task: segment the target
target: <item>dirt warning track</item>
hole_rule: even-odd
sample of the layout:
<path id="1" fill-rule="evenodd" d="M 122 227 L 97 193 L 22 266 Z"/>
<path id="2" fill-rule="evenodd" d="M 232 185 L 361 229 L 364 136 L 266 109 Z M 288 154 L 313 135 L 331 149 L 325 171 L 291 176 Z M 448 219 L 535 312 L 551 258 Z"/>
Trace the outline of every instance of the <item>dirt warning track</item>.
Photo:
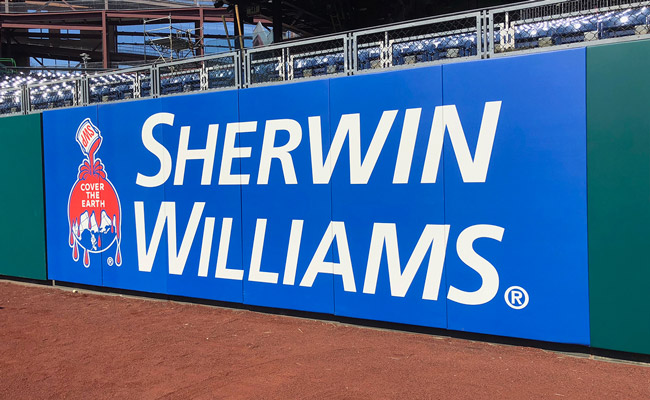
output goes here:
<path id="1" fill-rule="evenodd" d="M 236 399 L 411 398 L 434 399 L 537 399 L 541 398 L 594 399 L 650 399 L 650 366 L 602 361 L 531 348 L 501 345 L 444 337 L 345 325 L 337 323 L 265 314 L 250 311 L 82 292 L 0 281 L 0 399 L 64 398 L 77 399 L 131 398 L 154 399 L 219 398 Z"/>

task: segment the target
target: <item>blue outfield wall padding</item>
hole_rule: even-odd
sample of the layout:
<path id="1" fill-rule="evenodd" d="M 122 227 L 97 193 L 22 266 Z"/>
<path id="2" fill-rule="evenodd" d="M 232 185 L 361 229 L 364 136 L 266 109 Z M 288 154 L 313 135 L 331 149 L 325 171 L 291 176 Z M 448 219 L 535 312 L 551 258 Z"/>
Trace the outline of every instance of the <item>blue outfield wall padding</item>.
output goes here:
<path id="1" fill-rule="evenodd" d="M 443 267 L 446 230 L 444 219 L 444 190 L 442 167 L 435 176 L 435 183 L 421 183 L 434 110 L 442 104 L 442 66 L 383 74 L 372 74 L 330 80 L 331 128 L 334 142 L 351 126 L 340 156 L 333 167 L 333 217 L 347 237 L 354 281 L 346 282 L 336 278 L 334 285 L 336 315 L 446 328 L 446 281 Z"/>
<path id="2" fill-rule="evenodd" d="M 289 309 L 558 342 L 589 344 L 586 235 L 585 56 L 583 49 L 246 89 L 127 102 L 43 113 L 49 270 L 51 279 Z M 562 65 L 563 74 L 548 73 Z"/>
<path id="3" fill-rule="evenodd" d="M 141 131 L 148 131 L 149 141 L 155 140 L 166 147 L 163 124 L 154 125 L 149 118 L 160 114 L 162 109 L 160 100 L 152 99 L 148 100 L 102 105 L 98 106 L 98 121 L 97 126 L 103 138 L 98 154 L 104 164 L 107 177 L 114 186 L 121 204 L 121 222 L 116 228 L 122 233 L 119 245 L 121 256 L 121 266 L 117 262 L 117 243 L 101 252 L 103 257 L 101 266 L 104 285 L 108 287 L 144 291 L 156 293 L 167 293 L 168 230 L 162 230 L 158 233 L 154 230 L 165 196 L 164 186 L 144 187 L 137 184 L 139 174 L 153 177 L 161 168 L 156 156 L 146 150 Z M 139 239 L 145 242 L 141 248 L 137 248 Z M 139 238 L 137 226 L 141 226 Z M 186 225 L 179 221 L 181 227 Z"/>
<path id="4" fill-rule="evenodd" d="M 457 239 L 463 230 L 478 224 L 492 225 L 493 238 L 478 238 L 472 248 L 499 272 L 498 290 L 493 300 L 481 306 L 472 306 L 448 300 L 448 329 L 512 336 L 549 341 L 589 344 L 586 185 L 586 61 L 584 48 L 540 55 L 447 65 L 443 69 L 444 104 L 456 106 L 470 152 L 474 157 L 474 166 L 481 163 L 482 145 L 487 149 L 491 119 L 498 117 L 492 150 L 485 182 L 472 183 L 472 171 L 480 172 L 467 162 L 463 177 L 458 160 L 464 143 L 453 143 L 450 131 L 445 137 L 445 218 L 451 229 L 446 263 L 448 284 L 462 291 L 474 291 L 482 285 L 480 275 L 461 260 Z M 517 308 L 518 286 L 527 292 L 530 301 L 524 309 L 510 308 L 505 301 L 506 290 L 515 286 L 508 296 Z M 460 90 L 470 82 L 480 82 L 468 90 Z M 469 248 L 464 251 L 465 257 L 473 257 Z M 487 135 L 482 144 L 478 133 Z M 449 128 L 451 116 L 444 115 Z M 562 73 L 550 73 L 561 66 Z M 474 260 L 477 267 L 484 262 Z M 493 268 L 484 264 L 484 270 Z"/>
<path id="5" fill-rule="evenodd" d="M 58 111 L 43 112 L 43 144 L 47 245 L 48 279 L 102 286 L 102 253 L 88 252 L 88 267 L 84 267 L 85 249 L 82 245 L 92 249 L 91 241 L 92 237 L 88 230 L 84 230 L 79 219 L 83 213 L 78 213 L 69 220 L 69 201 L 72 193 L 81 191 L 74 188 L 81 184 L 79 179 L 80 169 L 86 159 L 75 139 L 76 132 L 82 121 L 88 118 L 96 124 L 97 118 L 97 106 L 84 107 Z M 88 214 L 85 214 L 85 227 L 89 222 Z M 74 240 L 73 234 L 80 237 Z"/>
<path id="6" fill-rule="evenodd" d="M 238 120 L 238 91 L 228 91 L 203 95 L 177 96 L 161 99 L 162 111 L 174 114 L 173 125 L 163 124 L 164 142 L 174 163 L 169 176 L 163 185 L 165 201 L 169 206 L 174 205 L 174 212 L 170 212 L 168 216 L 175 214 L 176 222 L 176 253 L 171 255 L 173 263 L 165 265 L 153 264 L 163 272 L 175 270 L 168 275 L 168 293 L 209 299 L 242 303 L 242 280 L 232 278 L 243 276 L 241 222 L 241 186 L 237 180 L 236 184 L 219 185 L 222 154 L 228 145 L 224 139 L 228 124 Z M 240 175 L 240 160 L 234 157 L 228 165 L 227 172 L 234 176 Z M 233 148 L 239 147 L 237 136 L 233 135 Z M 180 167 L 179 160 L 185 160 L 184 169 Z M 166 245 L 158 251 L 166 251 Z M 169 218 L 166 229 L 169 233 Z"/>
<path id="7" fill-rule="evenodd" d="M 315 183 L 312 174 L 312 139 L 324 149 L 330 149 L 329 100 L 329 80 L 254 88 L 240 91 L 239 108 L 242 130 L 256 129 L 255 133 L 240 133 L 239 138 L 242 151 L 250 151 L 251 156 L 240 158 L 243 177 L 251 182 L 242 186 L 242 221 L 244 265 L 247 272 L 244 282 L 244 303 L 248 304 L 327 313 L 334 313 L 333 274 L 319 274 L 305 277 L 309 265 L 330 267 L 332 250 L 328 246 L 323 248 L 322 257 L 315 256 L 321 242 L 330 242 L 331 200 L 331 186 L 329 182 Z M 290 154 L 290 157 L 269 158 L 269 154 Z M 327 174 L 331 168 L 326 163 L 324 167 Z"/>

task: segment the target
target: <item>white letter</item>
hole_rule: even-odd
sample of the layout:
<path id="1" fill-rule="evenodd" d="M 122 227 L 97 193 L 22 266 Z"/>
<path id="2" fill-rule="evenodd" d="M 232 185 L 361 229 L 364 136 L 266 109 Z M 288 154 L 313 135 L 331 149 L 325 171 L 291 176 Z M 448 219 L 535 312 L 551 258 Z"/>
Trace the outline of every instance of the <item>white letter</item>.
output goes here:
<path id="1" fill-rule="evenodd" d="M 502 101 L 486 102 L 480 129 L 474 159 L 472 159 L 463 129 L 455 106 L 449 106 L 449 111 L 446 110 L 444 115 L 445 123 L 448 127 L 452 144 L 460 169 L 461 174 L 463 178 L 463 182 L 485 182 L 491 156 L 496 129 Z"/>
<path id="2" fill-rule="evenodd" d="M 494 266 L 475 252 L 473 248 L 473 242 L 478 238 L 490 238 L 500 242 L 503 236 L 504 228 L 492 225 L 476 225 L 466 228 L 459 236 L 457 242 L 457 251 L 460 259 L 467 265 L 478 273 L 482 279 L 482 285 L 476 292 L 466 292 L 450 286 L 448 294 L 448 299 L 458 303 L 469 305 L 478 305 L 487 303 L 494 298 L 498 291 L 499 285 L 499 276 L 497 271 Z"/>
<path id="3" fill-rule="evenodd" d="M 212 242 L 214 229 L 215 218 L 211 217 L 206 217 L 205 221 L 203 237 L 201 250 L 199 263 L 198 276 L 203 277 L 207 277 L 209 266 L 209 261 L 211 253 Z"/>
<path id="4" fill-rule="evenodd" d="M 449 231 L 449 225 L 426 225 L 402 273 L 395 223 L 374 223 L 363 292 L 370 294 L 375 293 L 382 253 L 385 243 L 391 295 L 395 297 L 404 297 L 408 291 L 413 280 L 429 248 L 431 249 L 422 298 L 426 300 L 437 300 L 441 281 Z"/>
<path id="5" fill-rule="evenodd" d="M 159 211 L 155 224 L 148 251 L 146 245 L 146 235 L 144 215 L 144 203 L 140 201 L 134 201 L 136 229 L 136 239 L 138 259 L 138 267 L 139 271 L 147 272 L 151 272 L 161 238 L 163 229 L 167 218 L 167 209 L 166 202 L 162 202 Z"/>
<path id="6" fill-rule="evenodd" d="M 418 108 L 414 109 L 407 109 L 404 120 L 397 158 L 393 181 L 394 184 L 404 184 L 408 183 L 412 162 L 416 141 L 421 113 L 422 108 Z"/>
<path id="7" fill-rule="evenodd" d="M 145 187 L 156 187 L 164 184 L 171 174 L 172 166 L 172 160 L 170 155 L 166 148 L 154 138 L 153 133 L 154 127 L 160 124 L 173 125 L 174 118 L 174 114 L 166 113 L 158 113 L 149 117 L 142 126 L 142 140 L 145 148 L 155 155 L 159 160 L 161 165 L 158 173 L 153 176 L 146 176 L 138 173 L 136 179 L 136 184 Z"/>
<path id="8" fill-rule="evenodd" d="M 371 141 L 366 155 L 362 162 L 361 157 L 360 125 L 358 120 L 354 130 L 349 128 L 350 173 L 351 184 L 367 184 L 376 164 L 377 161 L 398 112 L 397 110 L 391 110 L 389 111 L 384 111 Z"/>
<path id="9" fill-rule="evenodd" d="M 274 157 L 280 160 L 286 184 L 297 184 L 296 176 L 293 161 L 290 152 L 297 148 L 301 141 L 302 135 L 302 130 L 300 125 L 297 121 L 289 119 L 281 119 L 277 120 L 268 120 L 266 124 L 261 153 L 259 173 L 257 183 L 260 184 L 268 184 L 271 162 Z M 289 132 L 289 140 L 285 145 L 278 147 L 274 147 L 276 134 L 277 130 L 283 130 Z"/>
<path id="10" fill-rule="evenodd" d="M 331 143 L 329 152 L 325 161 L 323 161 L 322 140 L 321 120 L 320 116 L 308 117 L 310 143 L 310 147 L 312 170 L 313 180 L 314 184 L 328 184 L 332 174 L 332 157 L 336 161 L 340 153 L 345 137 L 335 136 L 335 141 Z M 344 120 L 347 116 L 343 115 L 339 124 L 339 128 Z"/>
<path id="11" fill-rule="evenodd" d="M 254 237 L 249 274 L 249 281 L 277 284 L 278 280 L 278 273 L 266 272 L 261 271 L 261 262 L 263 251 L 264 240 L 267 220 L 265 219 L 257 219 Z"/>
<path id="12" fill-rule="evenodd" d="M 182 185 L 183 183 L 186 161 L 189 160 L 203 160 L 203 168 L 201 181 L 201 185 L 211 185 L 211 180 L 217 141 L 218 124 L 213 125 L 209 125 L 206 145 L 206 149 L 198 149 L 188 150 L 189 142 L 190 126 L 181 127 L 178 151 L 174 181 L 174 185 Z"/>
<path id="13" fill-rule="evenodd" d="M 390 110 L 383 113 L 364 159 L 361 159 L 360 120 L 360 114 L 346 114 L 342 115 L 326 158 L 323 163 L 321 123 L 320 125 L 320 117 L 309 117 L 310 143 L 313 179 L 315 184 L 326 184 L 330 181 L 333 169 L 336 164 L 346 138 L 349 135 L 350 179 L 352 184 L 366 184 L 373 170 L 398 111 Z"/>
<path id="14" fill-rule="evenodd" d="M 435 108 L 425 159 L 421 183 L 435 183 L 438 172 L 444 139 L 445 126 L 443 120 L 444 107 L 439 106 Z"/>
<path id="15" fill-rule="evenodd" d="M 169 274 L 182 275 L 199 223 L 205 204 L 204 202 L 195 202 L 185 231 L 178 254 L 176 252 L 176 225 L 175 202 L 166 202 L 167 214 L 168 251 Z"/>
<path id="16" fill-rule="evenodd" d="M 343 280 L 344 290 L 348 292 L 356 292 L 356 288 L 355 283 L 345 227 L 344 222 L 332 221 L 325 233 L 313 257 L 299 286 L 310 287 L 311 288 L 318 273 L 324 273 L 336 275 L 340 275 Z M 326 262 L 324 260 L 334 240 L 336 239 L 340 263 Z"/>
<path id="17" fill-rule="evenodd" d="M 457 110 L 455 105 L 440 106 L 435 109 L 429 142 L 426 155 L 421 183 L 435 183 L 443 144 L 445 128 L 449 130 L 450 137 L 464 183 L 485 182 L 488 170 L 501 105 L 501 101 L 494 102 L 486 102 L 478 138 L 474 159 L 472 158 Z"/>
<path id="18" fill-rule="evenodd" d="M 226 265 L 228 255 L 232 224 L 232 218 L 223 218 L 221 235 L 220 238 L 215 277 L 234 280 L 243 280 L 244 270 L 228 269 Z"/>
<path id="19" fill-rule="evenodd" d="M 236 137 L 236 133 L 256 132 L 257 121 L 252 122 L 236 123 L 227 123 L 223 153 L 221 164 L 219 182 L 220 185 L 248 185 L 250 177 L 248 174 L 231 174 L 232 166 L 232 162 L 234 158 L 249 158 L 251 155 L 251 147 L 235 147 Z"/>
<path id="20" fill-rule="evenodd" d="M 283 285 L 294 285 L 299 253 L 304 220 L 292 220 L 291 230 L 290 234 L 283 280 Z"/>

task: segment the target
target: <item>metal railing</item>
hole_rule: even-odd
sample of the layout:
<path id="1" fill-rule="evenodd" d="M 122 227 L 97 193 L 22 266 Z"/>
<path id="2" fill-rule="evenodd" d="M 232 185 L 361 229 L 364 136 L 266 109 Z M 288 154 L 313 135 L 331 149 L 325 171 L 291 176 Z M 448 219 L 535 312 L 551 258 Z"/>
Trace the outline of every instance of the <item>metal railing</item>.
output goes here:
<path id="1" fill-rule="evenodd" d="M 78 76 L 63 80 L 34 83 L 29 75 L 17 79 L 13 85 L 6 80 L 0 83 L 0 115 L 27 113 L 49 109 L 186 93 L 243 88 L 293 81 L 356 74 L 473 59 L 484 59 L 509 55 L 597 44 L 650 38 L 650 1 L 632 3 L 619 0 L 580 0 L 568 1 L 546 0 L 475 12 L 451 15 L 385 26 L 361 31 L 287 42 L 274 45 L 133 68 Z"/>
<path id="2" fill-rule="evenodd" d="M 24 113 L 23 106 L 26 102 L 24 98 L 24 88 L 0 88 L 0 114 L 5 115 L 15 115 Z"/>
<path id="3" fill-rule="evenodd" d="M 167 63 L 158 65 L 156 77 L 157 93 L 161 96 L 173 94 L 234 88 L 240 87 L 240 64 L 239 53 L 229 53 L 217 55 L 201 57 Z"/>
<path id="4" fill-rule="evenodd" d="M 23 109 L 26 112 L 34 112 L 56 108 L 79 106 L 84 104 L 83 93 L 83 77 L 62 80 L 56 80 L 43 83 L 32 84 L 25 86 L 25 103 Z"/>
<path id="5" fill-rule="evenodd" d="M 147 66 L 102 73 L 87 76 L 87 91 L 87 104 L 103 103 L 133 99 L 152 97 L 156 94 L 155 87 L 155 66 Z"/>
<path id="6" fill-rule="evenodd" d="M 479 58 L 482 26 L 481 12 L 436 18 L 431 20 L 413 22 L 382 28 L 352 33 L 354 72 L 368 70 L 382 69 L 448 60 L 475 58 Z"/>
<path id="7" fill-rule="evenodd" d="M 349 35 L 345 34 L 305 40 L 265 47 L 250 49 L 246 51 L 244 68 L 247 86 L 296 80 L 306 78 L 340 75 L 349 72 Z"/>
<path id="8" fill-rule="evenodd" d="M 633 2 L 622 0 L 575 0 L 571 1 L 543 1 L 500 8 L 487 11 L 487 36 L 488 56 L 492 57 L 514 52 L 535 51 L 542 51 L 555 48 L 583 47 L 592 44 L 636 39 L 647 36 L 649 32 L 650 12 L 650 1 Z"/>

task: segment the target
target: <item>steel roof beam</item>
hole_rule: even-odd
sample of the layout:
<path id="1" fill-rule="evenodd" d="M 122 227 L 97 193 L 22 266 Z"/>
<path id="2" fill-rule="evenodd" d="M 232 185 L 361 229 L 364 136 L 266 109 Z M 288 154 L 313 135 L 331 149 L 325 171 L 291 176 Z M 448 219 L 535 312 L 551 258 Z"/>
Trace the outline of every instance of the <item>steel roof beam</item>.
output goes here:
<path id="1" fill-rule="evenodd" d="M 94 31 L 101 31 L 103 27 L 99 26 L 79 25 L 70 25 L 48 24 L 35 24 L 15 23 L 11 23 L 3 22 L 0 26 L 2 28 L 29 29 L 44 29 L 67 30 Z"/>

